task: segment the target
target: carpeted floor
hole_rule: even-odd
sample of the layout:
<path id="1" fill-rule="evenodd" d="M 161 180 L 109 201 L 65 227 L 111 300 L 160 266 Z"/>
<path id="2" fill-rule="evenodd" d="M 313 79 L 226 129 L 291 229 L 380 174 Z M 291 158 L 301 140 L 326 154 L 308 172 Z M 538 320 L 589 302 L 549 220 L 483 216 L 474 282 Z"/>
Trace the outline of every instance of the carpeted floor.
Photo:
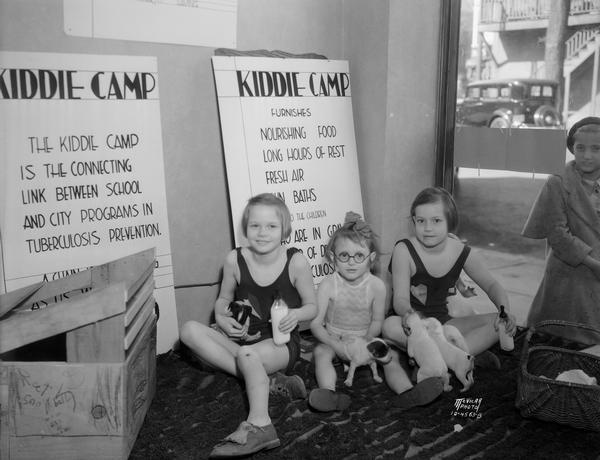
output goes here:
<path id="1" fill-rule="evenodd" d="M 460 393 L 461 384 L 453 378 L 452 383 L 455 388 L 428 406 L 406 410 L 395 406 L 396 396 L 384 384 L 375 384 L 368 367 L 357 370 L 353 387 L 345 391 L 353 398 L 349 411 L 324 414 L 311 411 L 304 400 L 292 402 L 281 396 L 271 397 L 270 413 L 281 441 L 280 448 L 256 454 L 255 459 L 423 459 L 437 458 L 452 459 L 600 459 L 600 433 L 580 430 L 550 422 L 522 418 L 515 406 L 518 366 L 524 333 L 516 341 L 516 351 L 508 356 L 497 353 L 502 362 L 502 370 L 476 369 L 475 384 L 468 392 Z M 132 451 L 129 459 L 205 459 L 215 444 L 234 430 L 248 412 L 242 385 L 234 378 L 224 374 L 205 371 L 192 360 L 174 351 L 158 357 L 156 394 Z M 315 388 L 314 367 L 308 360 L 301 360 L 294 369 L 304 380 L 308 389 Z M 454 412 L 461 398 L 468 398 L 461 403 L 480 407 Z M 343 369 L 338 367 L 339 388 L 343 388 Z M 310 352 L 310 336 L 303 341 L 305 352 Z"/>

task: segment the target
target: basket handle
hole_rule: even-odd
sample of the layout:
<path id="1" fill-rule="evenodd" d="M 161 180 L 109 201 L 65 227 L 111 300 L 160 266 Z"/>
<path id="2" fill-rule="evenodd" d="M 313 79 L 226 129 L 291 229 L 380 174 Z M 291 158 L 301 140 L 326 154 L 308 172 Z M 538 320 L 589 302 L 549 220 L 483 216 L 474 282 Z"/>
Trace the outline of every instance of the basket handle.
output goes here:
<path id="1" fill-rule="evenodd" d="M 557 326 L 572 327 L 577 328 L 586 329 L 595 333 L 600 339 L 600 330 L 588 325 L 581 323 L 572 322 L 560 320 L 544 320 L 530 327 L 527 333 L 525 343 L 525 348 L 529 348 L 527 347 L 534 333 L 541 328 L 548 326 Z"/>
<path id="2" fill-rule="evenodd" d="M 560 326 L 580 328 L 589 330 L 596 333 L 600 335 L 600 330 L 588 325 L 581 323 L 572 322 L 560 320 L 545 320 L 535 324 L 530 330 L 534 330 L 548 326 Z"/>

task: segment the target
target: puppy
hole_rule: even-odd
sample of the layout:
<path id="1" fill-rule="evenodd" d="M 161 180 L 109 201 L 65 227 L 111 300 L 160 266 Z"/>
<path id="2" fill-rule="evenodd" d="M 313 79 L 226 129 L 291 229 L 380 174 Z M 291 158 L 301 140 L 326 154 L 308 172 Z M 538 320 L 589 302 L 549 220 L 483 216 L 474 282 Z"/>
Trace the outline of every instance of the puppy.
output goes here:
<path id="1" fill-rule="evenodd" d="M 467 391 L 473 385 L 474 381 L 473 368 L 474 370 L 474 357 L 448 340 L 444 334 L 445 330 L 440 321 L 434 318 L 428 318 L 423 320 L 426 324 L 427 331 L 437 345 L 448 368 L 452 370 L 457 378 L 463 385 L 461 392 Z M 459 333 L 464 343 L 461 333 L 454 327 L 452 326 L 456 331 L 449 329 L 454 335 Z"/>
<path id="2" fill-rule="evenodd" d="M 449 382 L 449 377 L 448 368 L 438 347 L 434 340 L 430 337 L 420 316 L 416 313 L 412 313 L 407 316 L 405 331 L 407 335 L 407 352 L 410 358 L 414 359 L 419 367 L 417 374 L 417 383 L 429 377 L 438 377 L 442 378 L 444 386 L 444 391 L 450 391 L 452 388 Z"/>
<path id="3" fill-rule="evenodd" d="M 352 386 L 355 371 L 358 366 L 369 365 L 373 375 L 374 380 L 380 384 L 383 380 L 379 375 L 377 369 L 377 363 L 386 364 L 390 362 L 392 358 L 389 345 L 383 339 L 377 338 L 367 341 L 365 337 L 357 336 L 343 336 L 344 349 L 350 363 L 348 370 L 347 377 L 344 383 L 348 387 Z"/>
<path id="4" fill-rule="evenodd" d="M 228 310 L 231 312 L 232 316 L 240 325 L 244 325 L 251 314 L 260 318 L 248 300 L 242 301 L 231 301 L 228 306 Z M 261 337 L 261 332 L 259 331 L 254 334 L 250 335 L 241 340 L 244 341 L 249 341 L 256 340 Z"/>
<path id="5" fill-rule="evenodd" d="M 228 310 L 232 313 L 232 317 L 240 324 L 243 325 L 246 321 L 252 311 L 252 306 L 248 304 L 237 301 L 231 301 L 228 306 Z"/>

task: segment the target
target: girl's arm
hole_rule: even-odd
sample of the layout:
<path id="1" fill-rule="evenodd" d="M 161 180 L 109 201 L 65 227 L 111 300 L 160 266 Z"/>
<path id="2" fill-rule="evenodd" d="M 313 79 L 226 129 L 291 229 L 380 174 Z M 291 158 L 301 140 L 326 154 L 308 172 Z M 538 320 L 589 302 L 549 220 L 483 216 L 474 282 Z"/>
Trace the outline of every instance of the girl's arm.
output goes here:
<path id="1" fill-rule="evenodd" d="M 501 305 L 505 307 L 505 311 L 508 315 L 507 326 L 507 332 L 513 336 L 516 329 L 516 320 L 510 311 L 510 307 L 508 295 L 502 286 L 491 274 L 479 256 L 471 250 L 464 265 L 464 270 L 467 274 L 487 295 L 499 311 Z M 497 320 L 495 326 L 497 329 Z"/>
<path id="2" fill-rule="evenodd" d="M 394 311 L 397 315 L 404 316 L 405 314 L 413 311 L 410 302 L 410 279 L 411 275 L 410 262 L 410 255 L 405 244 L 399 243 L 394 248 L 392 258 L 392 275 L 393 297 L 393 307 Z"/>
<path id="3" fill-rule="evenodd" d="M 333 293 L 333 279 L 330 277 L 326 277 L 320 284 L 317 291 L 317 314 L 311 322 L 310 327 L 312 333 L 319 342 L 330 346 L 335 350 L 340 341 L 328 333 L 324 326 L 325 318 L 329 304 L 330 299 Z"/>
<path id="4" fill-rule="evenodd" d="M 298 252 L 293 255 L 289 266 L 292 283 L 298 292 L 302 302 L 302 307 L 290 309 L 287 315 L 282 320 L 280 324 L 280 330 L 284 333 L 289 332 L 295 328 L 299 322 L 312 320 L 317 313 L 315 292 L 311 270 L 308 261 L 302 254 Z"/>
<path id="5" fill-rule="evenodd" d="M 215 317 L 215 321 L 220 328 L 229 336 L 238 338 L 244 335 L 247 331 L 248 325 L 241 325 L 233 318 L 228 308 L 229 304 L 233 299 L 235 290 L 237 283 L 235 274 L 237 266 L 237 255 L 235 249 L 227 255 L 223 269 L 223 277 L 220 288 L 219 296 L 216 301 L 214 309 Z"/>
<path id="6" fill-rule="evenodd" d="M 544 185 L 534 203 L 523 230 L 523 235 L 532 238 L 546 238 L 549 245 L 553 250 L 554 255 L 568 265 L 575 266 L 583 263 L 593 270 L 594 261 L 591 255 L 592 248 L 578 237 L 572 234 L 567 215 L 567 207 L 563 193 L 563 187 L 561 178 L 554 176 L 550 176 Z"/>
<path id="7" fill-rule="evenodd" d="M 334 293 L 333 278 L 331 277 L 326 277 L 319 285 L 317 293 L 317 305 L 318 309 L 317 314 L 311 322 L 310 329 L 316 339 L 320 342 L 331 347 L 339 357 L 344 357 L 348 359 L 345 351 L 343 342 L 339 339 L 329 334 L 324 325 L 329 302 Z"/>
<path id="8" fill-rule="evenodd" d="M 384 282 L 379 278 L 372 278 L 370 289 L 371 288 L 373 292 L 372 315 L 372 320 L 366 335 L 370 338 L 378 337 L 381 333 L 381 330 L 385 315 L 385 310 L 386 288 Z"/>

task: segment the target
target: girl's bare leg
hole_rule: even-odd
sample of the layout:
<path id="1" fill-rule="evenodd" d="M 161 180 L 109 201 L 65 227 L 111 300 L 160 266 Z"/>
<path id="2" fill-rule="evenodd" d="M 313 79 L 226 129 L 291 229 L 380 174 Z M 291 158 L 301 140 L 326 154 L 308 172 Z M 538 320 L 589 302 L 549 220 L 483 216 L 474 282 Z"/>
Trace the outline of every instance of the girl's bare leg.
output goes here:
<path id="1" fill-rule="evenodd" d="M 315 370 L 317 383 L 319 388 L 324 388 L 335 391 L 336 387 L 337 374 L 332 362 L 335 357 L 335 351 L 327 345 L 323 344 L 319 344 L 314 348 Z"/>
<path id="2" fill-rule="evenodd" d="M 402 327 L 402 317 L 394 315 L 389 317 L 385 319 L 382 328 L 382 336 L 386 339 L 391 341 L 402 350 L 406 350 L 407 344 L 407 338 Z"/>
<path id="3" fill-rule="evenodd" d="M 399 360 L 399 353 L 395 350 L 391 350 L 392 356 L 391 362 L 383 366 L 385 380 L 390 389 L 396 393 L 400 394 L 414 387 L 407 373 L 400 363 Z"/>
<path id="4" fill-rule="evenodd" d="M 235 358 L 239 349 L 239 345 L 232 341 L 221 333 L 208 326 L 196 321 L 188 321 L 182 327 L 180 331 L 180 340 L 186 345 L 201 359 L 210 365 L 226 372 L 232 375 L 239 377 L 236 360 Z"/>
<path id="5" fill-rule="evenodd" d="M 456 327 L 464 337 L 471 354 L 477 355 L 487 350 L 498 341 L 498 333 L 494 327 L 494 322 L 497 316 L 494 312 L 489 314 L 480 314 L 450 319 L 446 324 L 450 324 Z"/>
<path id="6" fill-rule="evenodd" d="M 249 405 L 249 412 L 247 421 L 257 426 L 265 426 L 270 424 L 271 420 L 268 411 L 269 385 L 269 379 L 268 374 L 284 369 L 287 366 L 289 358 L 287 347 L 278 347 L 270 339 L 252 345 L 240 347 L 237 356 L 237 362 L 239 370 L 243 377 L 245 382 Z"/>

